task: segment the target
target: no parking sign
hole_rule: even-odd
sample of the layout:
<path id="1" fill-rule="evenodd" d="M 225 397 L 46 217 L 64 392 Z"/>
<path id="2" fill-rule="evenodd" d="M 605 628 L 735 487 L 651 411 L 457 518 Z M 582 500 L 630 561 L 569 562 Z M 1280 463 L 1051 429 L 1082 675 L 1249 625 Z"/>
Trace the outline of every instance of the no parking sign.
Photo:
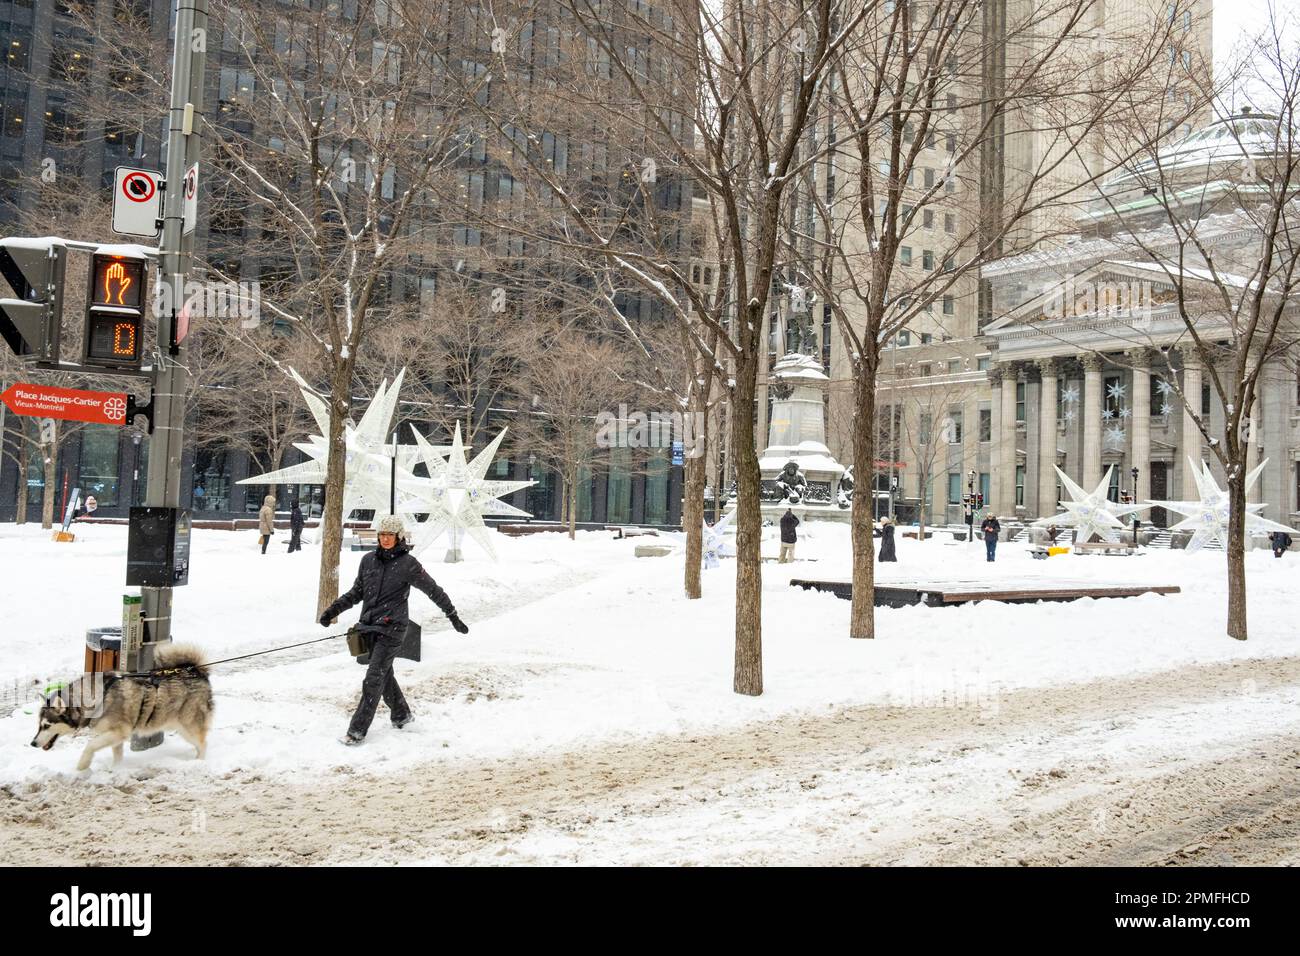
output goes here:
<path id="1" fill-rule="evenodd" d="M 160 217 L 160 188 L 161 176 L 157 171 L 120 166 L 116 169 L 113 199 L 112 228 L 115 233 L 134 236 L 157 237 L 159 232 L 157 223 Z"/>

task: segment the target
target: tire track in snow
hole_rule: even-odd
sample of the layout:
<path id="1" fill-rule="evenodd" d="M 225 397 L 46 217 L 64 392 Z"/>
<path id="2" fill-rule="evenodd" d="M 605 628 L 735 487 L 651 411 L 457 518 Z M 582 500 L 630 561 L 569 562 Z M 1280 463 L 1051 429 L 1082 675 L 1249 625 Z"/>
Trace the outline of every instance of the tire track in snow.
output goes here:
<path id="1" fill-rule="evenodd" d="M 1191 666 L 1161 673 L 1007 692 L 994 710 L 863 706 L 785 717 L 716 732 L 637 739 L 567 752 L 530 754 L 497 761 L 433 761 L 410 772 L 376 777 L 340 764 L 332 780 L 297 783 L 259 769 L 212 777 L 147 772 L 105 788 L 66 776 L 0 791 L 0 833 L 9 863 L 45 862 L 53 844 L 67 863 L 166 864 L 283 864 L 431 860 L 459 863 L 1064 863 L 1078 862 L 1195 863 L 1218 846 L 1238 863 L 1277 861 L 1294 852 L 1297 747 L 1286 726 L 1265 724 L 1275 698 L 1300 688 L 1300 657 Z M 1246 718 L 1257 708 L 1250 729 L 1211 752 L 1193 740 L 1191 753 L 1106 750 L 1129 734 L 1143 744 L 1142 722 L 1193 721 L 1226 703 Z M 1097 807 L 1121 808 L 1126 800 L 1140 811 L 1097 827 Z M 201 830 L 185 832 L 196 810 L 205 813 Z M 98 811 L 108 797 L 115 808 L 111 823 Z"/>

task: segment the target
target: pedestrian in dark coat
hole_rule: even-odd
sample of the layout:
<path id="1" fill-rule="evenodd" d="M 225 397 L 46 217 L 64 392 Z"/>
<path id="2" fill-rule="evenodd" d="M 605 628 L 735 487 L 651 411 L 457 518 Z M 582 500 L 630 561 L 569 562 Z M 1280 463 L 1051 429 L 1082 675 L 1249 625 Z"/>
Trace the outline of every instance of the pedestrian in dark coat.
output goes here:
<path id="1" fill-rule="evenodd" d="M 354 586 L 327 608 L 320 618 L 320 625 L 328 627 L 337 616 L 360 601 L 363 607 L 356 629 L 369 633 L 374 642 L 363 684 L 361 697 L 343 742 L 350 745 L 358 744 L 365 738 L 381 697 L 389 709 L 393 725 L 401 728 L 414 718 L 393 674 L 393 662 L 402 644 L 409 618 L 407 601 L 412 585 L 426 594 L 444 613 L 460 634 L 468 633 L 468 627 L 461 620 L 448 596 L 424 570 L 403 539 L 404 531 L 400 518 L 389 514 L 378 522 L 378 549 L 363 556 Z"/>
<path id="2" fill-rule="evenodd" d="M 290 520 L 291 537 L 288 548 L 289 553 L 301 550 L 301 534 L 305 524 L 305 518 L 296 499 L 291 507 Z"/>
<path id="3" fill-rule="evenodd" d="M 1270 536 L 1273 552 L 1276 558 L 1280 558 L 1284 552 L 1288 550 L 1291 546 L 1292 542 L 1290 535 L 1285 532 L 1279 531 L 1273 531 Z"/>
<path id="4" fill-rule="evenodd" d="M 800 524 L 800 520 L 789 508 L 780 520 L 781 540 L 779 563 L 787 563 L 794 560 L 794 554 L 797 537 L 796 527 Z"/>
<path id="5" fill-rule="evenodd" d="M 890 518 L 886 516 L 882 518 L 881 535 L 881 544 L 879 552 L 879 562 L 897 562 L 895 543 L 895 528 Z"/>
<path id="6" fill-rule="evenodd" d="M 994 562 L 1000 531 L 1000 523 L 995 515 L 989 514 L 980 527 L 985 539 L 987 562 Z"/>

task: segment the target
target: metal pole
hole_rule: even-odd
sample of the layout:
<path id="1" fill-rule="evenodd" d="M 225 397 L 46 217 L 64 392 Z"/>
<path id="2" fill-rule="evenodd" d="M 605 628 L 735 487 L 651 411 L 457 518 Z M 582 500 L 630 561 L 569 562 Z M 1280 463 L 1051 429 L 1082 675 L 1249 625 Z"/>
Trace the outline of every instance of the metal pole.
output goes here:
<path id="1" fill-rule="evenodd" d="M 179 508 L 185 398 L 188 383 L 184 343 L 175 343 L 177 312 L 183 304 L 185 280 L 192 259 L 193 237 L 184 235 L 184 207 L 183 184 L 187 167 L 198 161 L 203 112 L 203 83 L 208 20 L 208 0 L 176 0 L 176 9 L 171 92 L 169 107 L 162 240 L 160 246 L 159 281 L 171 287 L 165 313 L 157 316 L 157 342 L 152 401 L 154 426 L 149 457 L 145 506 Z M 125 662 L 129 670 L 147 669 L 153 665 L 154 646 L 171 640 L 172 589 L 168 587 L 143 587 L 142 602 L 148 636 L 140 649 L 139 660 Z"/>
<path id="2" fill-rule="evenodd" d="M 395 515 L 395 487 L 397 467 L 397 432 L 392 433 L 392 449 L 390 479 L 390 515 Z"/>

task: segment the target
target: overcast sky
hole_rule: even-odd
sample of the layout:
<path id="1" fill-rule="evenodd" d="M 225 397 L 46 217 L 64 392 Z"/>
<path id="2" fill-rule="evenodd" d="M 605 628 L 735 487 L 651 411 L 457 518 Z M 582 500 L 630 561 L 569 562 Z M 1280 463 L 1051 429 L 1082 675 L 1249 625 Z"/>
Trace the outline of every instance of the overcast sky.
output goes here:
<path id="1" fill-rule="evenodd" d="M 1216 67 L 1223 68 L 1232 62 L 1234 49 L 1239 48 L 1244 38 L 1256 35 L 1268 27 L 1271 10 L 1275 10 L 1280 23 L 1284 24 L 1287 34 L 1295 41 L 1300 39 L 1300 0 L 1214 0 L 1213 42 Z M 1235 106 L 1240 107 L 1245 98 L 1238 94 Z"/>

